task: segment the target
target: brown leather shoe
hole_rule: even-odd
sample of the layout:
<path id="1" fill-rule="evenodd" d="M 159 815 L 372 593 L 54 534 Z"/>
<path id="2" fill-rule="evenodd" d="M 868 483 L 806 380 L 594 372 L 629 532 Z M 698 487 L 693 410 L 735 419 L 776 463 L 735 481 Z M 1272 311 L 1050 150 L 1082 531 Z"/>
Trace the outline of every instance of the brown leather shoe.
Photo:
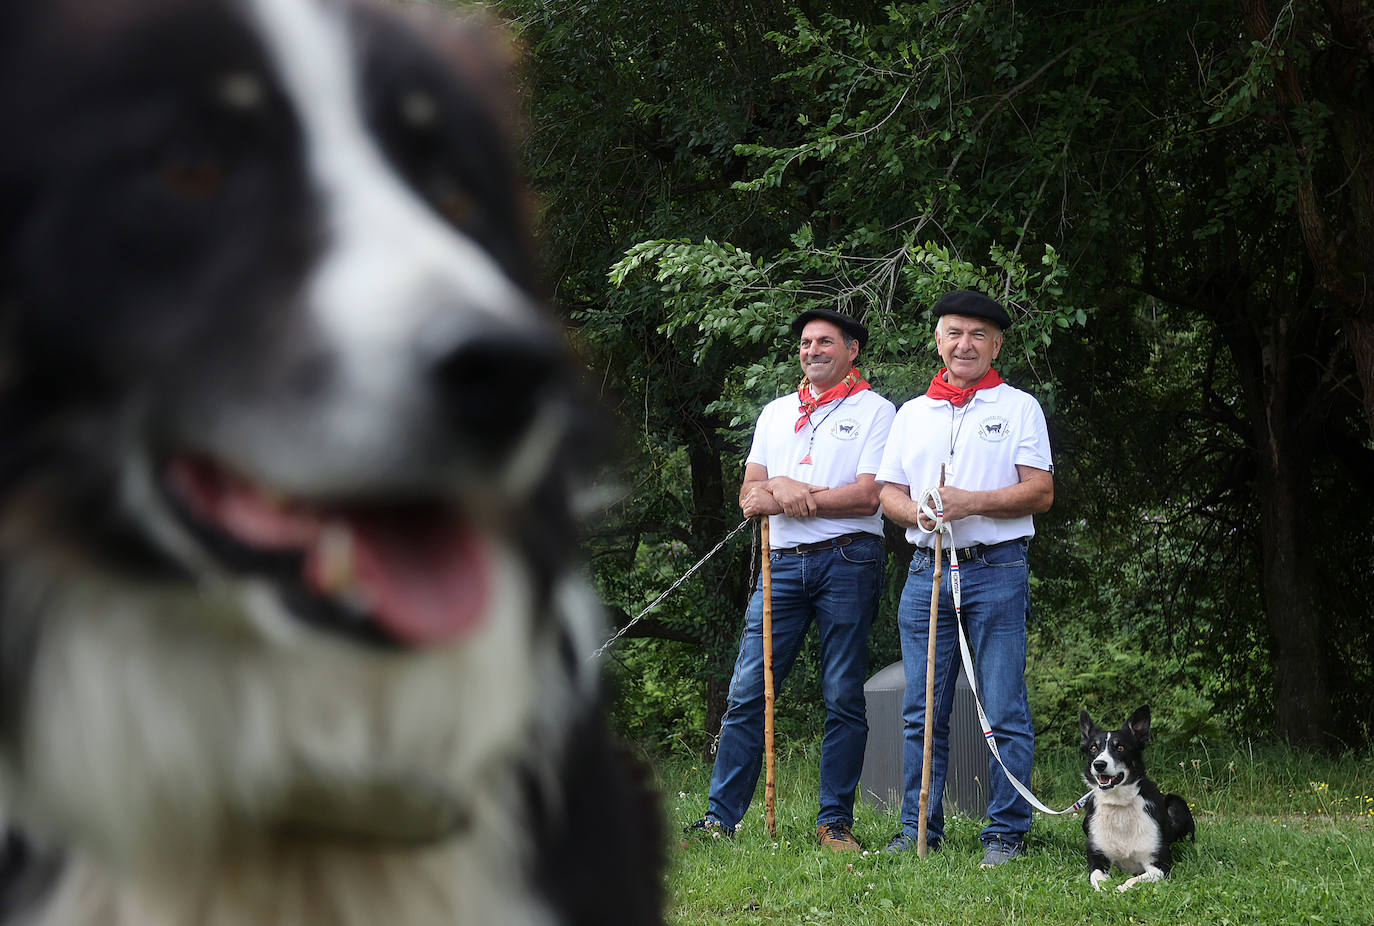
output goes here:
<path id="1" fill-rule="evenodd" d="M 819 844 L 834 851 L 861 851 L 861 845 L 854 836 L 849 825 L 840 823 L 832 823 L 817 826 L 817 835 Z"/>

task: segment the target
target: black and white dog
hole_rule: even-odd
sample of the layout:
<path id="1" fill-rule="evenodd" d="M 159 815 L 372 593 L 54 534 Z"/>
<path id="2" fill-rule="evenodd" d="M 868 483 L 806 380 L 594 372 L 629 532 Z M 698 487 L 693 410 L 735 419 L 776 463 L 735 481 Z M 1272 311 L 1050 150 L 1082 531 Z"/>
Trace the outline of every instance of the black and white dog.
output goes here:
<path id="1" fill-rule="evenodd" d="M 577 569 L 570 451 L 578 442 L 570 367 L 557 328 L 539 308 L 503 98 L 511 48 L 478 23 L 350 0 L 7 0 L 0 8 L 0 690 L 0 925 L 53 926 L 175 924 L 635 924 L 661 921 L 658 809 L 605 729 L 591 652 L 600 637 L 599 609 Z"/>
<path id="2" fill-rule="evenodd" d="M 1153 781 L 1146 776 L 1143 752 L 1149 740 L 1150 712 L 1148 705 L 1138 708 L 1118 731 L 1099 729 L 1085 709 L 1080 715 L 1081 748 L 1087 760 L 1082 774 L 1092 790 L 1085 808 L 1084 825 L 1091 884 L 1100 891 L 1113 865 L 1133 876 L 1117 887 L 1122 892 L 1143 881 L 1157 881 L 1167 876 L 1172 866 L 1171 844 L 1195 832 L 1194 820 L 1185 800 L 1176 794 L 1163 795 Z"/>

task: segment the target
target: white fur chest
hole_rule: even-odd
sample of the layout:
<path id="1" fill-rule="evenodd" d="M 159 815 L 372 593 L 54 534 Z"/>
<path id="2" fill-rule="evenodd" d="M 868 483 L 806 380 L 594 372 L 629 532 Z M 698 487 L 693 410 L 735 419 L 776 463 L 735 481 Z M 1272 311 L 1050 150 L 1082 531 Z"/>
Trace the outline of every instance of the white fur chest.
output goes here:
<path id="1" fill-rule="evenodd" d="M 1136 786 L 1129 786 L 1106 792 L 1098 792 L 1093 795 L 1094 812 L 1088 822 L 1087 831 L 1091 846 L 1104 855 L 1116 866 L 1132 874 L 1140 874 L 1152 865 L 1160 848 L 1160 833 L 1158 824 L 1148 812 Z"/>
<path id="2" fill-rule="evenodd" d="M 99 923 L 117 926 L 243 926 L 248 923 L 270 923 L 276 926 L 373 926 L 384 923 L 408 926 L 460 926 L 464 924 L 509 923 L 524 926 L 554 926 L 556 915 L 528 888 L 516 852 L 493 853 L 490 840 L 503 835 L 486 831 L 480 839 L 461 840 L 440 848 L 379 852 L 351 849 L 297 851 L 290 846 L 264 845 L 260 856 L 225 856 L 212 866 L 186 871 L 172 864 L 128 878 L 112 880 L 104 866 L 73 859 L 59 889 L 31 926 L 67 926 L 74 923 Z"/>

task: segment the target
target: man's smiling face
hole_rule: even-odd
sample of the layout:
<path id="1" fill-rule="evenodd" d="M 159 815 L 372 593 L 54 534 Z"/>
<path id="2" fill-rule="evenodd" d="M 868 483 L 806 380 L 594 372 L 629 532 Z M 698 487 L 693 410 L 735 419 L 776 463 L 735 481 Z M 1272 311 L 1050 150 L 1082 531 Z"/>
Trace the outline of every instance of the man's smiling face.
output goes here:
<path id="1" fill-rule="evenodd" d="M 823 392 L 842 381 L 853 366 L 859 352 L 859 346 L 856 340 L 846 341 L 839 326 L 823 319 L 813 319 L 805 325 L 801 333 L 799 358 L 802 370 L 816 391 Z"/>
<path id="2" fill-rule="evenodd" d="M 978 382 L 989 370 L 992 362 L 998 355 L 1003 340 L 1001 330 L 996 324 L 981 318 L 949 314 L 941 317 L 935 336 L 937 349 L 948 371 L 948 382 L 960 388 L 967 388 Z"/>

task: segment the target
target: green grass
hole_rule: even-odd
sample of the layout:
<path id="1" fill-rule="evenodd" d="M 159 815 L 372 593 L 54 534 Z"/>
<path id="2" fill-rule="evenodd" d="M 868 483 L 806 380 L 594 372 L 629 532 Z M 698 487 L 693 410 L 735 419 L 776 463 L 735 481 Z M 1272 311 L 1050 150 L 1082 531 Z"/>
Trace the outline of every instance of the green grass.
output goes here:
<path id="1" fill-rule="evenodd" d="M 1171 878 L 1125 892 L 1095 892 L 1088 881 L 1079 817 L 1037 815 L 1027 843 L 1027 856 L 997 870 L 980 870 L 979 821 L 957 816 L 948 821 L 945 850 L 929 857 L 839 854 L 819 849 L 814 843 L 817 761 L 814 747 L 803 747 L 779 756 L 776 841 L 765 832 L 761 787 L 738 838 L 680 848 L 674 837 L 667 886 L 670 922 L 677 924 L 864 924 L 1187 924 L 1374 924 L 1374 760 L 1351 756 L 1331 760 L 1274 748 L 1218 750 L 1155 748 L 1150 772 L 1166 791 L 1182 793 L 1192 805 L 1199 825 L 1198 841 L 1182 845 Z M 705 810 L 709 764 L 670 758 L 657 764 L 671 836 Z M 1051 807 L 1064 807 L 1080 796 L 1075 752 L 1038 756 L 1033 789 Z M 860 803 L 854 832 L 869 850 L 880 850 L 897 828 L 896 818 Z"/>

